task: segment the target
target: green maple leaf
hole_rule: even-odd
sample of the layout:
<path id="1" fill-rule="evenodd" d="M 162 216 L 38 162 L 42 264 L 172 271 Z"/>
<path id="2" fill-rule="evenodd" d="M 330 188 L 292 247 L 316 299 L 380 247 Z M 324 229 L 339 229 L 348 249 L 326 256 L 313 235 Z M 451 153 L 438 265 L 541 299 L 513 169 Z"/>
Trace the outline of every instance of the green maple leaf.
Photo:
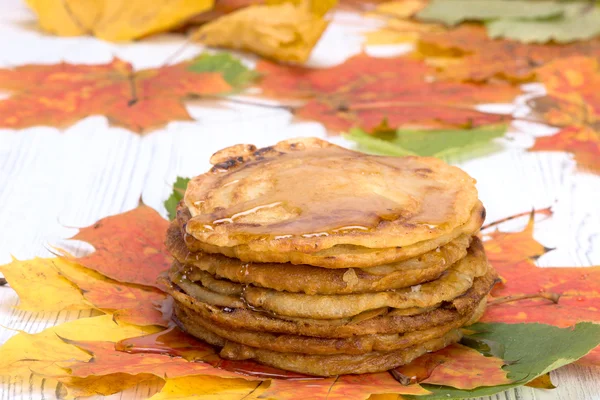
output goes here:
<path id="1" fill-rule="evenodd" d="M 261 75 L 257 72 L 248 68 L 237 58 L 228 53 L 218 53 L 214 54 L 204 53 L 194 59 L 188 69 L 191 71 L 200 73 L 213 72 L 221 73 L 225 81 L 231 85 L 235 89 L 239 89 L 247 86 L 258 78 Z"/>
<path id="2" fill-rule="evenodd" d="M 486 25 L 488 34 L 491 38 L 504 38 L 516 40 L 526 43 L 543 43 L 551 41 L 559 43 L 566 43 L 578 40 L 589 39 L 600 34 L 600 10 L 597 6 L 591 5 L 587 8 L 582 8 L 582 4 L 575 4 L 572 12 L 566 13 L 562 18 L 553 18 L 548 20 L 530 21 L 515 19 L 502 19 L 488 22 Z"/>
<path id="3" fill-rule="evenodd" d="M 421 20 L 439 22 L 443 23 L 449 26 L 453 26 L 465 21 L 481 21 L 510 18 L 513 19 L 543 19 L 562 16 L 565 11 L 565 5 L 555 1 L 501 0 L 432 0 L 424 9 L 417 13 L 417 18 Z"/>
<path id="4" fill-rule="evenodd" d="M 379 135 L 371 135 L 360 129 L 353 129 L 344 137 L 358 143 L 360 149 L 374 153 L 395 156 L 417 155 L 422 156 L 444 157 L 459 153 L 468 153 L 472 156 L 495 149 L 490 142 L 492 139 L 504 136 L 507 125 L 494 125 L 468 129 L 417 130 L 409 130 L 399 129 L 395 133 Z"/>
<path id="5" fill-rule="evenodd" d="M 425 396 L 406 396 L 407 398 L 424 400 L 443 399 L 460 399 L 492 395 L 522 385 L 536 378 L 560 367 L 571 363 L 586 355 L 590 351 L 600 344 L 600 325 L 588 322 L 580 322 L 573 327 L 559 328 L 554 326 L 536 323 L 516 324 L 494 323 L 478 323 L 468 327 L 469 330 L 476 332 L 469 336 L 475 341 L 480 340 L 500 343 L 503 347 L 504 354 L 503 359 L 508 363 L 502 368 L 508 372 L 508 379 L 515 380 L 512 384 L 477 388 L 470 390 L 462 390 L 446 386 L 423 384 L 424 388 L 433 393 Z"/>
<path id="6" fill-rule="evenodd" d="M 170 221 L 176 217 L 176 209 L 178 204 L 182 200 L 190 178 L 177 177 L 177 178 L 173 186 L 173 190 L 171 194 L 168 198 L 164 203 L 164 205 L 168 213 Z"/>

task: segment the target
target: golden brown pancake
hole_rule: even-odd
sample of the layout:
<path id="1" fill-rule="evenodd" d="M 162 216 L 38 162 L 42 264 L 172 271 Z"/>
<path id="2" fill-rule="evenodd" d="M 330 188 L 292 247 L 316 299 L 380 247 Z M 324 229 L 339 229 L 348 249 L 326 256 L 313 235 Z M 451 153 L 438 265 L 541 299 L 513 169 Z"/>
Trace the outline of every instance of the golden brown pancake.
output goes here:
<path id="1" fill-rule="evenodd" d="M 187 223 L 192 216 L 184 205 L 177 208 L 177 222 L 181 229 L 186 247 L 192 252 L 202 251 L 208 253 L 219 253 L 231 258 L 236 258 L 245 262 L 280 263 L 304 264 L 327 268 L 364 268 L 393 263 L 416 257 L 443 246 L 462 235 L 474 235 L 480 228 L 485 218 L 485 209 L 479 201 L 473 209 L 467 222 L 447 234 L 425 241 L 403 247 L 381 248 L 371 248 L 353 245 L 337 245 L 327 249 L 309 253 L 294 250 L 288 251 L 257 251 L 250 249 L 246 244 L 232 247 L 219 247 L 199 241 L 187 232 Z"/>
<path id="2" fill-rule="evenodd" d="M 385 371 L 410 362 L 416 358 L 428 352 L 436 351 L 460 340 L 462 336 L 460 330 L 454 329 L 442 336 L 405 348 L 388 352 L 381 352 L 377 351 L 360 354 L 315 355 L 311 354 L 278 352 L 248 346 L 227 340 L 197 325 L 189 327 L 189 333 L 211 344 L 222 348 L 220 356 L 227 359 L 238 360 L 253 359 L 261 363 L 282 369 L 311 375 L 324 376 L 331 376 L 345 374 L 358 374 Z"/>
<path id="3" fill-rule="evenodd" d="M 191 216 L 186 226 L 187 233 L 212 249 L 225 254 L 224 249 L 244 247 L 249 261 L 265 261 L 260 254 L 289 253 L 311 254 L 342 245 L 378 249 L 405 247 L 450 235 L 468 222 L 478 201 L 474 179 L 458 168 L 450 166 L 437 158 L 417 157 L 389 157 L 368 155 L 348 150 L 316 138 L 301 138 L 283 141 L 273 146 L 257 150 L 254 146 L 238 145 L 220 151 L 210 159 L 214 166 L 209 172 L 193 178 L 189 183 L 183 200 Z M 445 243 L 458 236 L 454 234 Z"/>
<path id="4" fill-rule="evenodd" d="M 185 274 L 190 281 L 201 281 L 203 270 L 221 279 L 282 291 L 312 294 L 339 294 L 373 292 L 408 287 L 438 278 L 440 274 L 466 255 L 471 239 L 469 235 L 464 235 L 437 249 L 407 260 L 381 266 L 361 269 L 357 268 L 333 269 L 320 268 L 308 265 L 301 265 L 270 263 L 248 263 L 218 254 L 210 254 L 199 252 L 190 252 L 183 241 L 178 225 L 172 222 L 167 234 L 166 246 L 173 257 L 186 266 Z"/>
<path id="5" fill-rule="evenodd" d="M 374 351 L 391 351 L 410 347 L 441 336 L 452 330 L 464 325 L 469 321 L 478 319 L 481 312 L 485 308 L 480 306 L 473 314 L 464 316 L 450 323 L 422 330 L 399 334 L 378 334 L 355 336 L 348 338 L 322 338 L 306 336 L 274 334 L 269 332 L 258 332 L 247 330 L 233 330 L 205 320 L 187 309 L 175 306 L 174 311 L 179 324 L 185 330 L 192 332 L 196 325 L 227 340 L 249 346 L 273 351 L 324 355 L 339 354 L 362 354 Z"/>
<path id="6" fill-rule="evenodd" d="M 468 255 L 451 266 L 439 279 L 408 288 L 371 293 L 336 295 L 310 295 L 285 292 L 243 285 L 225 280 L 218 280 L 206 272 L 202 277 L 201 282 L 194 283 L 183 277 L 176 262 L 174 272 L 170 276 L 171 280 L 179 286 L 189 295 L 208 304 L 236 308 L 247 306 L 261 309 L 279 316 L 319 319 L 335 319 L 351 317 L 370 310 L 388 307 L 400 309 L 432 307 L 460 296 L 471 287 L 475 278 L 484 275 L 489 267 L 480 239 L 474 238 Z"/>
<path id="7" fill-rule="evenodd" d="M 169 294 L 173 297 L 177 306 L 183 308 L 208 321 L 233 330 L 246 330 L 328 338 L 343 338 L 357 335 L 402 333 L 419 330 L 423 330 L 437 326 L 450 323 L 473 312 L 489 292 L 496 281 L 497 275 L 493 269 L 489 269 L 486 275 L 475 279 L 472 287 L 465 293 L 440 307 L 433 310 L 415 315 L 396 315 L 391 313 L 353 323 L 351 318 L 344 318 L 333 320 L 325 320 L 302 318 L 286 318 L 259 311 L 246 308 L 235 308 L 214 306 L 200 301 L 184 293 L 165 276 L 161 280 Z"/>

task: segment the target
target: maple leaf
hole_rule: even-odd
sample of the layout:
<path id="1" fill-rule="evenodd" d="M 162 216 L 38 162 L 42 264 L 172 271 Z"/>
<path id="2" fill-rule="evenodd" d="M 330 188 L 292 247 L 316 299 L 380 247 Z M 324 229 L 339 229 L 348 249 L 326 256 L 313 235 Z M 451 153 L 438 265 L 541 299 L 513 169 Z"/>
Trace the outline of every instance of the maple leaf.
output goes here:
<path id="1" fill-rule="evenodd" d="M 164 245 L 164 236 L 169 223 L 150 207 L 142 205 L 131 211 L 102 219 L 93 225 L 82 229 L 72 239 L 85 241 L 94 246 L 95 251 L 89 255 L 76 259 L 76 262 L 101 274 L 118 281 L 127 283 L 158 287 L 156 280 L 159 275 L 170 267 L 171 259 Z"/>
<path id="2" fill-rule="evenodd" d="M 480 112 L 474 109 L 474 104 L 496 102 L 511 102 L 518 93 L 518 89 L 502 83 L 482 86 L 473 84 L 429 81 L 434 71 L 422 62 L 406 57 L 376 58 L 360 54 L 335 67 L 317 70 L 303 67 L 282 66 L 264 61 L 259 62 L 257 69 L 265 75 L 259 84 L 265 95 L 281 98 L 297 98 L 308 101 L 294 112 L 301 118 L 317 120 L 333 131 L 343 131 L 356 126 L 368 131 L 377 130 L 393 130 L 400 126 L 455 127 L 468 127 L 493 124 L 508 120 L 507 116 Z"/>
<path id="3" fill-rule="evenodd" d="M 527 82 L 535 79 L 538 68 L 555 59 L 578 55 L 600 56 L 600 40 L 596 39 L 571 43 L 563 45 L 543 44 L 526 44 L 504 39 L 492 39 L 488 36 L 484 27 L 471 24 L 464 24 L 455 29 L 440 33 L 425 33 L 421 35 L 417 47 L 417 54 L 427 58 L 429 62 L 437 66 L 438 70 L 438 77 L 451 80 L 460 80 L 480 82 L 487 81 L 496 78 L 516 82 Z"/>
<path id="4" fill-rule="evenodd" d="M 140 327 L 123 323 L 119 324 L 115 323 L 110 315 L 104 315 L 95 317 L 84 318 L 64 323 L 47 329 L 39 333 L 32 334 L 21 332 L 7 340 L 0 348 L 0 375 L 13 375 L 22 374 L 27 377 L 33 372 L 53 376 L 65 376 L 65 370 L 57 366 L 56 362 L 87 362 L 90 358 L 89 354 L 82 351 L 76 347 L 67 343 L 62 339 L 100 341 L 117 341 L 129 337 L 142 335 L 157 331 L 157 327 Z"/>
<path id="5" fill-rule="evenodd" d="M 554 61 L 540 68 L 538 72 L 540 81 L 545 85 L 547 94 L 543 97 L 532 99 L 529 103 L 535 113 L 540 114 L 544 120 L 553 125 L 566 127 L 557 133 L 551 136 L 536 138 L 536 142 L 530 151 L 566 151 L 572 153 L 579 166 L 590 170 L 596 173 L 600 173 L 600 95 L 596 89 L 600 82 L 600 65 L 597 59 L 590 57 L 570 57 Z"/>
<path id="6" fill-rule="evenodd" d="M 186 361 L 186 359 L 159 354 L 143 353 L 128 353 L 115 350 L 115 344 L 111 342 L 97 341 L 81 341 L 67 340 L 66 342 L 84 351 L 90 355 L 90 360 L 65 361 L 58 363 L 64 368 L 68 369 L 71 376 L 83 378 L 94 375 L 99 376 L 120 373 L 125 373 L 133 375 L 142 374 L 151 374 L 161 377 L 168 376 L 172 378 L 194 375 L 217 376 L 224 378 L 243 378 L 247 380 L 257 380 L 252 377 L 239 375 L 229 371 L 218 369 L 207 363 Z"/>
<path id="7" fill-rule="evenodd" d="M 472 0 L 431 0 L 426 7 L 418 12 L 417 18 L 426 21 L 432 21 L 441 22 L 451 26 L 467 21 L 506 19 L 523 19 L 527 20 L 536 19 L 548 19 L 554 17 L 560 17 L 565 11 L 565 6 L 559 3 L 550 1 L 532 2 L 524 0 L 486 0 L 482 1 Z"/>
<path id="8" fill-rule="evenodd" d="M 423 384 L 424 388 L 433 393 L 423 397 L 408 397 L 412 399 L 432 400 L 437 399 L 460 399 L 487 396 L 507 390 L 511 388 L 523 385 L 555 369 L 579 359 L 600 343 L 600 325 L 586 322 L 582 322 L 568 328 L 559 328 L 548 325 L 535 323 L 523 324 L 479 323 L 469 326 L 470 337 L 483 340 L 501 342 L 504 346 L 504 359 L 509 362 L 503 367 L 512 383 L 494 386 L 482 386 L 472 389 L 459 389 L 447 386 Z"/>
<path id="9" fill-rule="evenodd" d="M 494 232 L 487 235 L 489 239 L 483 242 L 490 262 L 502 277 L 502 284 L 494 287 L 488 308 L 480 321 L 513 323 L 522 322 L 539 322 L 566 328 L 580 321 L 591 321 L 600 322 L 600 294 L 597 289 L 600 285 L 600 267 L 551 267 L 541 268 L 536 266 L 533 261 L 549 250 L 533 238 L 534 222 L 532 213 L 525 229 L 518 232 Z M 560 297 L 555 303 L 537 295 L 538 293 L 558 293 Z M 511 296 L 516 299 L 529 296 L 534 297 L 512 302 L 494 302 L 494 300 Z M 582 362 L 589 362 L 586 357 Z M 596 349 L 594 354 L 600 350 Z"/>
<path id="10" fill-rule="evenodd" d="M 169 197 L 165 200 L 164 205 L 166 209 L 171 220 L 175 219 L 176 215 L 176 209 L 178 204 L 182 200 L 190 178 L 177 177 L 175 182 L 173 185 L 173 190 Z"/>
<path id="11" fill-rule="evenodd" d="M 0 69 L 0 88 L 13 92 L 11 96 L 0 101 L 0 127 L 19 129 L 37 125 L 66 126 L 88 116 L 97 114 L 105 115 L 112 124 L 124 127 L 139 133 L 161 126 L 173 120 L 192 120 L 182 101 L 195 96 L 224 94 L 241 88 L 256 76 L 240 68 L 239 61 L 223 55 L 201 55 L 197 59 L 159 68 L 134 71 L 130 64 L 116 58 L 108 64 L 92 65 L 80 65 L 65 63 L 50 65 L 26 65 L 8 69 Z"/>
<path id="12" fill-rule="evenodd" d="M 496 386 L 514 382 L 506 377 L 506 372 L 502 368 L 505 364 L 505 360 L 495 357 L 486 357 L 479 352 L 468 347 L 458 344 L 453 344 L 441 350 L 423 355 L 407 365 L 398 367 L 392 371 L 407 379 L 407 383 L 417 382 L 427 384 L 435 384 L 454 387 L 460 389 L 472 389 L 483 386 Z"/>
<path id="13" fill-rule="evenodd" d="M 85 299 L 99 309 L 113 314 L 113 319 L 118 322 L 124 322 L 141 326 L 152 325 L 167 326 L 170 322 L 170 314 L 161 312 L 161 308 L 167 307 L 167 297 L 165 293 L 154 288 L 118 282 L 69 260 L 60 258 L 52 260 L 53 266 L 59 271 L 60 275 L 66 278 L 80 289 Z"/>
<path id="14" fill-rule="evenodd" d="M 537 42 L 542 43 L 551 41 L 562 43 L 591 38 L 600 34 L 600 10 L 592 5 L 580 2 L 540 1 L 535 2 L 519 0 L 433 0 L 416 15 L 420 20 L 441 22 L 451 26 L 466 21 L 480 21 L 485 23 L 489 35 L 493 38 L 504 37 L 527 43 Z"/>
<path id="15" fill-rule="evenodd" d="M 322 17 L 300 7 L 286 2 L 282 4 L 268 5 L 254 5 L 240 9 L 201 26 L 193 36 L 206 45 L 251 51 L 265 57 L 282 61 L 303 62 L 307 60 L 313 48 L 326 28 L 328 24 Z"/>
<path id="16" fill-rule="evenodd" d="M 12 263 L 0 266 L 0 270 L 19 296 L 19 309 L 36 312 L 45 311 L 80 310 L 93 309 L 94 307 L 86 300 L 78 287 L 62 276 L 54 266 L 53 259 L 36 258 L 32 260 L 22 261 L 13 259 Z"/>
<path id="17" fill-rule="evenodd" d="M 504 124 L 497 126 L 487 126 L 470 129 L 418 130 L 399 129 L 392 133 L 370 134 L 356 128 L 351 130 L 345 137 L 356 142 L 361 149 L 378 154 L 397 156 L 418 155 L 422 156 L 445 157 L 459 152 L 473 156 L 477 154 L 493 151 L 495 147 L 490 141 L 496 138 L 504 136 L 507 128 Z"/>
<path id="18" fill-rule="evenodd" d="M 90 0 L 86 1 L 70 0 L 65 0 L 58 2 L 50 0 L 26 0 L 28 4 L 38 16 L 40 25 L 45 30 L 57 35 L 64 36 L 93 35 L 108 41 L 121 41 L 135 39 L 155 33 L 166 31 L 180 24 L 189 18 L 211 8 L 214 0 L 196 0 L 154 1 L 150 3 L 144 0 L 130 0 L 112 1 Z"/>

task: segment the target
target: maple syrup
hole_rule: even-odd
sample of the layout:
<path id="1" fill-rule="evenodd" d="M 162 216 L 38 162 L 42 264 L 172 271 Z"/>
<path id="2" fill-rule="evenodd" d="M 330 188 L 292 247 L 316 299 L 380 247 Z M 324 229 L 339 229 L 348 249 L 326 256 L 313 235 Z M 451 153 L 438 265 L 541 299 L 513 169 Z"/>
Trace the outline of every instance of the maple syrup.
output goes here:
<path id="1" fill-rule="evenodd" d="M 253 160 L 231 169 L 216 169 L 204 175 L 199 192 L 203 199 L 185 199 L 193 217 L 188 223 L 188 232 L 208 233 L 220 225 L 230 225 L 228 233 L 234 237 L 242 236 L 272 238 L 286 238 L 291 236 L 318 237 L 343 232 L 367 232 L 385 221 L 399 220 L 404 224 L 423 224 L 432 229 L 444 224 L 455 212 L 456 196 L 466 182 L 446 182 L 439 172 L 435 172 L 421 159 L 410 157 L 387 157 L 366 155 L 337 147 L 282 153 L 277 158 Z M 227 199 L 236 199 L 230 206 Z"/>

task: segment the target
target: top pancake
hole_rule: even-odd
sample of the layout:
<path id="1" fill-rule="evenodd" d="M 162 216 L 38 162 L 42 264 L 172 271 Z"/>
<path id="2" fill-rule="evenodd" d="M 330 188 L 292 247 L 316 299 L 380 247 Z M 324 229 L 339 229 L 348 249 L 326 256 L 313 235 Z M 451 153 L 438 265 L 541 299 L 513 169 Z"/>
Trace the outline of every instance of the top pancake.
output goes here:
<path id="1" fill-rule="evenodd" d="M 447 235 L 467 223 L 477 202 L 477 193 L 474 180 L 461 170 L 434 158 L 416 157 L 391 157 L 373 156 L 351 151 L 315 138 L 301 138 L 283 141 L 273 146 L 257 150 L 252 145 L 238 145 L 220 151 L 210 159 L 214 166 L 210 171 L 191 180 L 185 193 L 184 202 L 191 216 L 185 227 L 187 233 L 199 241 L 216 249 L 242 246 L 252 252 L 292 252 L 313 253 L 341 245 L 350 245 L 376 249 L 407 246 Z"/>

